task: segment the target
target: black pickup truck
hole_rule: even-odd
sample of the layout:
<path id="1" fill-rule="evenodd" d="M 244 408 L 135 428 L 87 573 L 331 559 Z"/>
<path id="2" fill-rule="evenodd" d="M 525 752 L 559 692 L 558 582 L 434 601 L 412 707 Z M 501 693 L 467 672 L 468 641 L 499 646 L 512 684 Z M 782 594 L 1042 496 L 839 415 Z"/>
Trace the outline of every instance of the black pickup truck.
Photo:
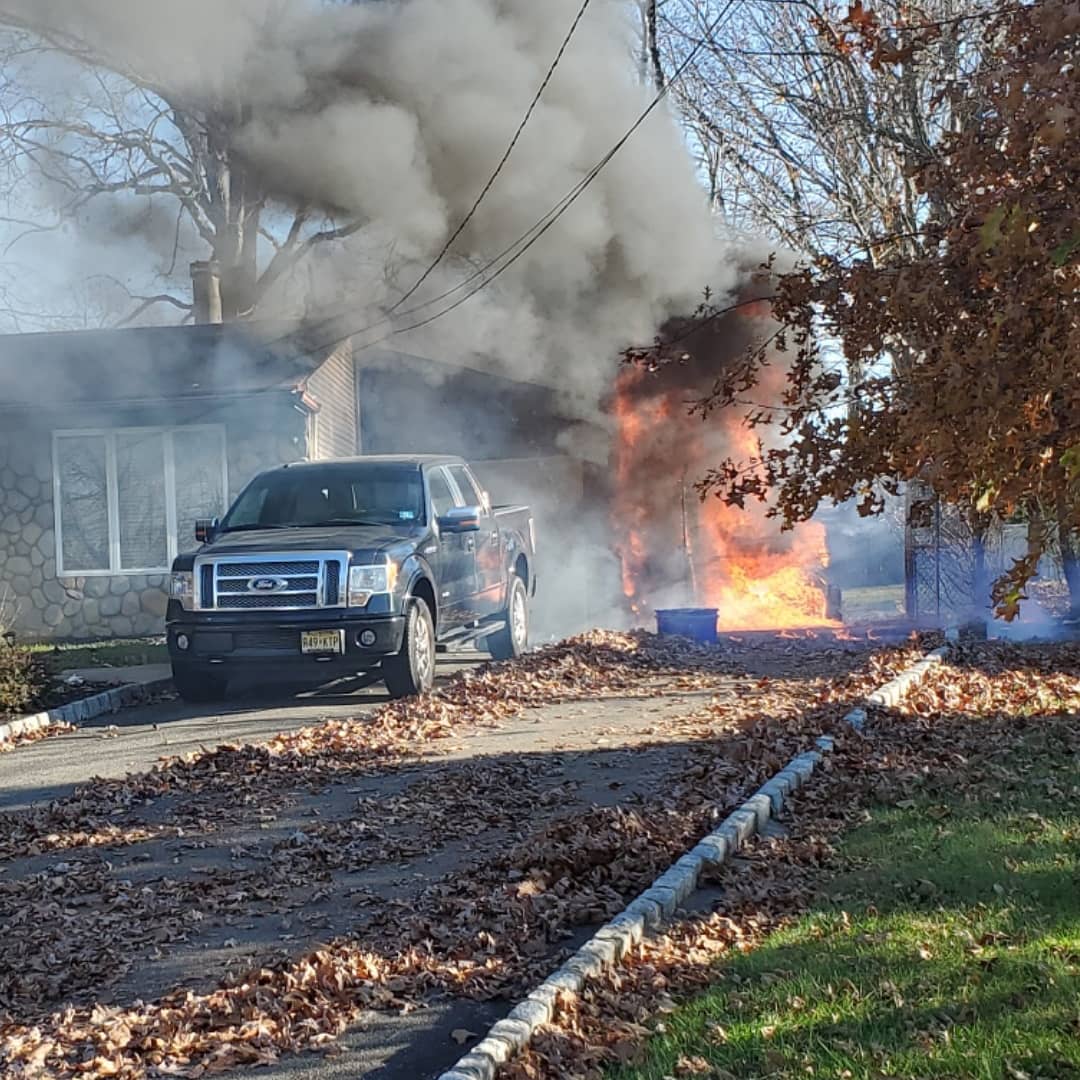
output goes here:
<path id="1" fill-rule="evenodd" d="M 493 507 L 465 462 L 455 457 L 393 456 L 297 463 L 262 472 L 244 489 L 223 519 L 198 523 L 199 551 L 178 557 L 173 566 L 167 615 L 167 640 L 176 688 L 186 701 L 205 702 L 223 698 L 231 678 L 241 675 L 328 680 L 338 675 L 378 672 L 394 698 L 421 693 L 433 686 L 436 650 L 474 642 L 499 660 L 517 657 L 528 646 L 529 598 L 536 590 L 533 520 L 528 507 Z"/>

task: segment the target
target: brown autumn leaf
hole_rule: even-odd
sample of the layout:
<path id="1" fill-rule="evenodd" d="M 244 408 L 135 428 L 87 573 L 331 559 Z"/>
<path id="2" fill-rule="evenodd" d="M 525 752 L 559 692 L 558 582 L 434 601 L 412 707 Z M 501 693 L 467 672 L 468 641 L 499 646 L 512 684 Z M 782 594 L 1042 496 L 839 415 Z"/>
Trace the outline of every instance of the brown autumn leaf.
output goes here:
<path id="1" fill-rule="evenodd" d="M 675 1072 L 676 1077 L 708 1077 L 714 1075 L 712 1066 L 704 1057 L 696 1056 L 682 1056 L 676 1061 Z"/>

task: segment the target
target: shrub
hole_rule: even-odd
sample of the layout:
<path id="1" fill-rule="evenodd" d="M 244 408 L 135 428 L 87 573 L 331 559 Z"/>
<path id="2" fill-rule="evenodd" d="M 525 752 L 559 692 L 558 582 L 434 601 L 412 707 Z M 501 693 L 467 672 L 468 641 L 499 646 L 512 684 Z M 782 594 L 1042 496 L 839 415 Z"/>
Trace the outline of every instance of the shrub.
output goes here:
<path id="1" fill-rule="evenodd" d="M 38 655 L 24 648 L 0 641 L 0 714 L 18 714 L 33 710 L 41 699 L 48 685 L 48 675 L 44 664 Z"/>
<path id="2" fill-rule="evenodd" d="M 7 714 L 18 714 L 33 710 L 41 701 L 49 684 L 49 675 L 44 663 L 38 655 L 16 644 L 14 626 L 20 608 L 10 588 L 0 586 L 0 718 Z"/>

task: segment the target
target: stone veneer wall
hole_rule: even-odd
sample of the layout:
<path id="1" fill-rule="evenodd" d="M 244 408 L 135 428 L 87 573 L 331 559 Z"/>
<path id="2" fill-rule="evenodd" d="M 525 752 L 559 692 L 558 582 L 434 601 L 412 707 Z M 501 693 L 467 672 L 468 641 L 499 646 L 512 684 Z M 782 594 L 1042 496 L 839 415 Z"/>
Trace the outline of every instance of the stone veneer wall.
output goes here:
<path id="1" fill-rule="evenodd" d="M 21 639 L 70 640 L 153 635 L 163 633 L 167 597 L 165 576 L 122 575 L 57 578 L 56 573 L 51 428 L 0 429 L 0 623 L 13 627 Z M 306 450 L 306 419 L 288 403 L 288 408 L 261 408 L 257 414 L 224 419 L 231 501 L 256 473 L 275 464 L 302 459 Z M 80 423 L 57 423 L 55 427 L 80 427 Z"/>

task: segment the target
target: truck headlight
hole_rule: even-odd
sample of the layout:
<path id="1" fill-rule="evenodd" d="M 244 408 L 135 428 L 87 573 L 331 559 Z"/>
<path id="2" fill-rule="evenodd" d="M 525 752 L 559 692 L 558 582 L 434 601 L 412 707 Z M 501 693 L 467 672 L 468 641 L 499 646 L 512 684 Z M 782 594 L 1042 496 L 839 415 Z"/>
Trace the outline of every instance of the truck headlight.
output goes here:
<path id="1" fill-rule="evenodd" d="M 396 583 L 398 568 L 395 563 L 388 561 L 382 564 L 354 566 L 349 569 L 348 590 L 348 605 L 352 607 L 362 607 L 367 605 L 373 595 L 391 593 Z"/>
<path id="2" fill-rule="evenodd" d="M 191 611 L 194 607 L 194 572 L 172 572 L 170 579 L 169 596 L 179 601 L 183 609 Z"/>

